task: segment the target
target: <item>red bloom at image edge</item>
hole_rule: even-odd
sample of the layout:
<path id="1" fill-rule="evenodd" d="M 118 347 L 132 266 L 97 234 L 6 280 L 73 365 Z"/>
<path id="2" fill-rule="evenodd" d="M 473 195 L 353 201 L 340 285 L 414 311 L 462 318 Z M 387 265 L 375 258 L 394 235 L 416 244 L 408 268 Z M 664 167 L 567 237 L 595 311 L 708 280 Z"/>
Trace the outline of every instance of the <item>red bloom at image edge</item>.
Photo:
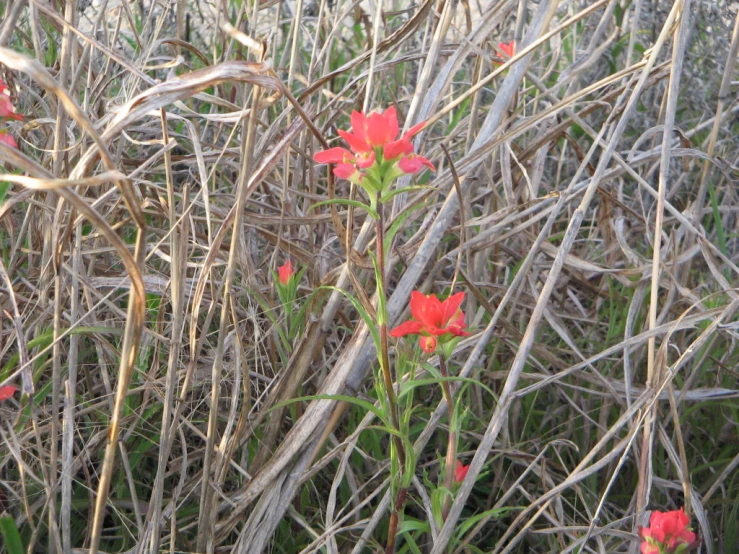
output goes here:
<path id="1" fill-rule="evenodd" d="M 649 527 L 639 529 L 639 534 L 644 540 L 641 546 L 641 554 L 671 554 L 677 552 L 678 548 L 682 547 L 681 552 L 689 549 L 696 544 L 696 535 L 689 528 L 689 520 L 682 507 L 678 510 L 663 512 L 655 511 L 651 513 Z"/>
<path id="2" fill-rule="evenodd" d="M 10 386 L 2 386 L 0 389 L 0 401 L 3 401 L 13 397 L 14 393 L 18 390 L 16 387 Z"/>
<path id="3" fill-rule="evenodd" d="M 444 343 L 453 337 L 470 335 L 465 330 L 465 316 L 460 307 L 464 299 L 464 291 L 453 295 L 442 302 L 434 295 L 425 295 L 418 291 L 411 292 L 410 307 L 412 319 L 401 324 L 390 332 L 390 336 L 397 338 L 409 335 L 419 335 L 419 343 L 422 349 L 428 353 L 434 352 L 437 346 L 439 336 Z"/>
<path id="4" fill-rule="evenodd" d="M 470 465 L 463 465 L 461 461 L 457 459 L 457 463 L 455 471 L 455 481 L 460 484 L 465 478 L 470 468 Z"/>
<path id="5" fill-rule="evenodd" d="M 11 102 L 10 98 L 4 94 L 0 94 L 0 117 L 8 119 L 22 120 L 23 116 L 15 112 L 15 109 Z"/>
<path id="6" fill-rule="evenodd" d="M 278 268 L 278 274 L 279 280 L 282 285 L 287 285 L 294 274 L 294 270 L 290 260 L 289 260 L 284 264 Z"/>
<path id="7" fill-rule="evenodd" d="M 2 142 L 13 148 L 18 148 L 18 146 L 16 141 L 13 136 L 10 135 L 5 132 L 0 131 L 0 142 Z"/>
<path id="8" fill-rule="evenodd" d="M 0 80 L 0 117 L 8 119 L 22 120 L 23 116 L 17 113 L 8 93 L 9 91 L 4 81 Z"/>

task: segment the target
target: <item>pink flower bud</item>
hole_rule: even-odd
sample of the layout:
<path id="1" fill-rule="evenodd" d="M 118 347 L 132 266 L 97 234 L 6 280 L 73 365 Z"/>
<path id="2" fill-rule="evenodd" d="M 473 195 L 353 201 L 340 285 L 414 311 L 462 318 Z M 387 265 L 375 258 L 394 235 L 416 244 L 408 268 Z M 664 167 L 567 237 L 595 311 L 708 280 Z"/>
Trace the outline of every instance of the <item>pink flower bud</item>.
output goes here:
<path id="1" fill-rule="evenodd" d="M 287 285 L 294 274 L 294 270 L 289 259 L 285 264 L 278 268 L 278 274 L 279 280 L 282 285 Z"/>

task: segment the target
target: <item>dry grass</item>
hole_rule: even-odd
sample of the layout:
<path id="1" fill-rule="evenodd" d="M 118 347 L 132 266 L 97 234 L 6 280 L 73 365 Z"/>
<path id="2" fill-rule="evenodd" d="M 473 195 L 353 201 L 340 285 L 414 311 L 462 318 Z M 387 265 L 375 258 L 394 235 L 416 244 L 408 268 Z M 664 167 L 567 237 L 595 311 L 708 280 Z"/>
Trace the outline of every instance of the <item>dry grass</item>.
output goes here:
<path id="1" fill-rule="evenodd" d="M 736 83 L 739 13 L 729 0 L 539 1 L 399 1 L 367 2 L 294 0 L 278 2 L 97 2 L 31 0 L 0 5 L 0 64 L 23 122 L 10 125 L 20 150 L 0 144 L 7 193 L 0 207 L 0 384 L 16 384 L 24 393 L 0 405 L 0 511 L 6 526 L 18 528 L 25 552 L 374 552 L 383 550 L 390 502 L 386 431 L 360 406 L 309 395 L 345 395 L 373 401 L 374 345 L 346 293 L 365 299 L 375 285 L 369 249 L 375 230 L 363 212 L 317 202 L 362 193 L 330 180 L 310 156 L 334 141 L 352 109 L 398 108 L 407 126 L 429 120 L 415 144 L 437 167 L 393 200 L 392 216 L 402 224 L 389 263 L 390 317 L 402 321 L 411 291 L 468 291 L 464 307 L 473 335 L 459 343 L 451 363 L 464 409 L 459 452 L 471 468 L 442 527 L 430 516 L 447 432 L 446 406 L 436 385 L 419 387 L 408 432 L 419 458 L 397 550 L 412 553 L 635 552 L 649 510 L 687 507 L 702 538 L 701 552 L 730 554 L 739 551 L 738 221 L 739 131 Z M 271 271 L 288 259 L 303 270 L 298 312 L 279 303 Z M 515 59 L 498 64 L 498 43 L 516 39 Z M 434 357 L 419 368 L 419 378 L 435 373 Z"/>

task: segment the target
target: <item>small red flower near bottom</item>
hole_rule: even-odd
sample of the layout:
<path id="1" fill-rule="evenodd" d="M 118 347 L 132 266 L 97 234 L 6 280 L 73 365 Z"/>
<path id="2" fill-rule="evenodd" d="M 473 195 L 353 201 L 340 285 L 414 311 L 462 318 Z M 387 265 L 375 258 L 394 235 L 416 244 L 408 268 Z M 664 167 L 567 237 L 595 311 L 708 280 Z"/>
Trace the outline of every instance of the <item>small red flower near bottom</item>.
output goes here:
<path id="1" fill-rule="evenodd" d="M 689 528 L 689 520 L 682 507 L 678 510 L 663 512 L 655 511 L 651 514 L 649 527 L 643 527 L 639 529 L 639 534 L 644 540 L 641 545 L 641 554 L 681 554 L 693 547 L 696 542 L 696 535 Z"/>
<path id="2" fill-rule="evenodd" d="M 460 307 L 464 299 L 464 291 L 453 295 L 442 302 L 434 295 L 425 295 L 417 290 L 411 293 L 410 307 L 412 319 L 403 323 L 390 332 L 390 336 L 397 338 L 409 335 L 419 335 L 419 343 L 422 349 L 428 353 L 434 352 L 439 341 L 443 343 L 460 336 L 470 336 L 465 330 L 465 316 Z"/>
<path id="3" fill-rule="evenodd" d="M 455 481 L 460 484 L 465 478 L 470 468 L 470 465 L 463 465 L 461 461 L 457 459 L 457 463 L 455 471 Z"/>
<path id="4" fill-rule="evenodd" d="M 289 259 L 285 264 L 278 268 L 278 274 L 279 280 L 281 285 L 287 285 L 294 274 L 294 270 Z"/>
<path id="5" fill-rule="evenodd" d="M 0 387 L 0 401 L 4 401 L 12 397 L 18 389 L 16 387 L 7 385 L 9 386 L 4 386 Z"/>

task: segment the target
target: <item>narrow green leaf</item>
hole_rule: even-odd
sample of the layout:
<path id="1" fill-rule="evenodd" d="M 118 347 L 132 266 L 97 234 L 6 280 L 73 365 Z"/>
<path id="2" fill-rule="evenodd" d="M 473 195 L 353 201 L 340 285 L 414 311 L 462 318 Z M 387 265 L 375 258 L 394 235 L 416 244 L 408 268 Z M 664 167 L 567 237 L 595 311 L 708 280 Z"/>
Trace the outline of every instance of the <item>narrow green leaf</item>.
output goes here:
<path id="1" fill-rule="evenodd" d="M 337 198 L 335 199 L 331 199 L 319 202 L 315 204 L 311 205 L 309 209 L 314 209 L 326 205 L 336 204 L 353 206 L 353 207 L 361 209 L 367 212 L 375 220 L 379 218 L 379 216 L 375 210 L 371 208 L 372 207 L 360 201 L 345 199 Z"/>
<path id="2" fill-rule="evenodd" d="M 377 322 L 369 315 L 360 302 L 346 291 L 336 287 L 330 286 L 324 286 L 323 289 L 334 290 L 341 293 L 351 302 L 362 318 L 367 326 L 373 338 L 376 347 L 379 352 L 380 346 L 380 340 Z"/>
<path id="3" fill-rule="evenodd" d="M 320 394 L 294 398 L 280 403 L 279 403 L 268 410 L 271 411 L 302 401 L 317 400 L 331 400 L 344 401 L 359 407 L 365 410 L 373 413 L 382 421 L 387 425 L 388 423 L 383 412 L 374 406 L 371 402 L 361 399 L 345 395 L 336 395 Z M 384 430 L 391 431 L 390 427 L 379 427 Z M 367 428 L 377 428 L 377 426 L 371 426 Z"/>
<path id="4" fill-rule="evenodd" d="M 2 536 L 5 548 L 8 554 L 24 554 L 24 550 L 19 531 L 12 517 L 6 512 L 0 515 L 0 535 Z"/>

